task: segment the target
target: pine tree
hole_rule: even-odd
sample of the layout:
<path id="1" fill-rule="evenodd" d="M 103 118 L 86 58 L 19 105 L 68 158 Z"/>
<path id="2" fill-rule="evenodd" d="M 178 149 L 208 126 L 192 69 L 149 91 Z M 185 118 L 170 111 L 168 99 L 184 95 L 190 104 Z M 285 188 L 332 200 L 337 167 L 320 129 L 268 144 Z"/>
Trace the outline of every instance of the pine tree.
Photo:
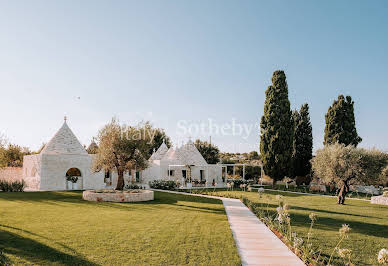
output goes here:
<path id="1" fill-rule="evenodd" d="M 272 82 L 273 84 L 266 89 L 266 98 L 264 108 L 264 114 L 261 119 L 261 134 L 260 149 L 263 166 L 266 175 L 270 176 L 275 182 L 282 179 L 289 174 L 291 163 L 293 135 L 293 126 L 291 116 L 290 103 L 288 97 L 288 87 L 284 71 L 278 70 L 273 73 Z"/>
<path id="2" fill-rule="evenodd" d="M 293 113 L 292 118 L 294 126 L 293 151 L 292 158 L 291 177 L 304 176 L 308 175 L 311 171 L 311 163 L 310 161 L 312 158 L 313 142 L 312 129 L 309 112 L 309 107 L 307 103 L 302 105 L 299 112 L 296 109 Z"/>
<path id="3" fill-rule="evenodd" d="M 362 140 L 362 138 L 358 136 L 355 124 L 354 109 L 354 102 L 350 96 L 346 96 L 346 99 L 343 95 L 339 95 L 337 100 L 333 102 L 332 106 L 330 106 L 327 113 L 325 117 L 326 122 L 325 131 L 324 141 L 324 145 L 338 143 L 346 145 L 352 145 L 357 146 Z"/>

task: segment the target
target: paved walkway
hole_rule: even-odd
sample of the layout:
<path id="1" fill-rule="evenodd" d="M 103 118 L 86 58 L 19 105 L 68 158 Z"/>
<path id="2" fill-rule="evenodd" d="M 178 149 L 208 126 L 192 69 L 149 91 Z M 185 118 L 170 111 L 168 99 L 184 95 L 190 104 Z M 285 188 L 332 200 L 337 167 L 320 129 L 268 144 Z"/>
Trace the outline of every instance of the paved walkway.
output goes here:
<path id="1" fill-rule="evenodd" d="M 288 266 L 305 265 L 268 227 L 264 224 L 238 199 L 225 198 L 219 197 L 172 191 L 158 190 L 153 189 L 156 191 L 196 196 L 219 199 L 223 202 L 236 245 L 243 265 L 267 265 Z"/>

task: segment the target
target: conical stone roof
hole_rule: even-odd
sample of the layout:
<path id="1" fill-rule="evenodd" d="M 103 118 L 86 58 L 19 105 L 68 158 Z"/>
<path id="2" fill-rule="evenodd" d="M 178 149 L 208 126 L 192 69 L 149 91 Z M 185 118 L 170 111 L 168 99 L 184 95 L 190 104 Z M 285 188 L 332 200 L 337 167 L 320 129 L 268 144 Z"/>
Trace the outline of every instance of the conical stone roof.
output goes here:
<path id="1" fill-rule="evenodd" d="M 152 154 L 149 160 L 161 160 L 165 155 L 168 151 L 168 148 L 164 141 L 163 141 L 162 145 L 159 147 L 157 151 Z"/>
<path id="2" fill-rule="evenodd" d="M 181 160 L 186 165 L 207 165 L 206 161 L 191 140 L 189 140 L 184 146 L 180 148 L 179 155 L 179 156 Z"/>
<path id="3" fill-rule="evenodd" d="M 43 149 L 40 154 L 76 154 L 87 155 L 88 153 L 78 140 L 74 134 L 68 126 L 65 119 L 65 121 L 62 126 L 57 132 L 51 140 L 47 143 Z"/>
<path id="4" fill-rule="evenodd" d="M 179 148 L 175 149 L 171 147 L 167 152 L 162 159 L 165 162 L 171 165 L 175 164 L 176 165 L 199 165 L 203 166 L 208 164 L 195 146 L 191 139 L 188 143 Z"/>

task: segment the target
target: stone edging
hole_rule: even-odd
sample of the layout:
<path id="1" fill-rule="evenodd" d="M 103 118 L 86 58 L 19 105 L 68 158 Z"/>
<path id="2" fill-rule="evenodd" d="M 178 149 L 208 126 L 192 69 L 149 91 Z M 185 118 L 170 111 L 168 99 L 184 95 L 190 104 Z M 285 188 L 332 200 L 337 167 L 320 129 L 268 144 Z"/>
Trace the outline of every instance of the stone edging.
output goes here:
<path id="1" fill-rule="evenodd" d="M 373 196 L 371 199 L 371 203 L 373 204 L 388 205 L 388 197 L 382 196 L 383 195 L 379 196 Z"/>
<path id="2" fill-rule="evenodd" d="M 140 191 L 142 192 L 136 193 L 98 193 L 90 190 L 86 190 L 85 192 L 84 190 L 82 197 L 83 199 L 88 201 L 107 202 L 136 202 L 149 201 L 154 200 L 154 192 L 150 190 Z"/>

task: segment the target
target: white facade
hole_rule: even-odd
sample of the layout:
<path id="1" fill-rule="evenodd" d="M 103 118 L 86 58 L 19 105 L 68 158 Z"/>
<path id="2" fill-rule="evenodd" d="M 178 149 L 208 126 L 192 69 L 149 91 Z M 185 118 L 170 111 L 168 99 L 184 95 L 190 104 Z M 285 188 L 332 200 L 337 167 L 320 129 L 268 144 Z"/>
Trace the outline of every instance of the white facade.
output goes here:
<path id="1" fill-rule="evenodd" d="M 24 156 L 23 165 L 23 178 L 27 185 L 27 190 L 60 190 L 83 189 L 97 189 L 105 187 L 104 178 L 104 174 L 102 171 L 97 173 L 92 173 L 91 168 L 93 155 L 88 154 L 84 148 L 70 129 L 65 121 L 63 125 L 43 149 L 40 154 Z M 73 168 L 78 169 L 80 173 L 77 182 L 73 183 L 67 181 L 66 173 Z"/>
<path id="2" fill-rule="evenodd" d="M 96 173 L 91 170 L 94 155 L 88 153 L 78 140 L 67 124 L 65 119 L 64 124 L 42 150 L 40 154 L 24 156 L 23 169 L 23 177 L 27 186 L 26 190 L 52 190 L 93 189 L 114 188 L 117 183 L 117 173 L 111 173 L 107 179 L 105 171 L 101 171 Z M 165 143 L 150 157 L 148 168 L 142 171 L 138 171 L 134 170 L 124 175 L 125 184 L 134 183 L 147 186 L 150 181 L 163 179 L 168 180 L 175 180 L 180 182 L 184 186 L 192 180 L 207 182 L 209 186 L 215 183 L 219 186 L 223 186 L 222 175 L 222 167 L 219 165 L 208 165 L 193 143 L 190 140 L 188 143 L 179 148 L 172 148 L 168 149 Z M 67 174 L 74 170 L 77 174 L 77 182 L 72 182 L 67 180 Z"/>
<path id="3" fill-rule="evenodd" d="M 142 172 L 142 182 L 147 184 L 151 181 L 159 179 L 172 180 L 178 181 L 182 186 L 186 186 L 186 184 L 196 181 L 198 183 L 203 182 L 201 183 L 207 182 L 208 186 L 216 184 L 223 187 L 224 183 L 222 177 L 222 165 L 214 165 L 208 164 L 190 139 L 188 143 L 179 148 L 173 148 L 172 146 L 169 150 L 164 142 L 157 151 L 149 158 L 149 167 Z"/>

